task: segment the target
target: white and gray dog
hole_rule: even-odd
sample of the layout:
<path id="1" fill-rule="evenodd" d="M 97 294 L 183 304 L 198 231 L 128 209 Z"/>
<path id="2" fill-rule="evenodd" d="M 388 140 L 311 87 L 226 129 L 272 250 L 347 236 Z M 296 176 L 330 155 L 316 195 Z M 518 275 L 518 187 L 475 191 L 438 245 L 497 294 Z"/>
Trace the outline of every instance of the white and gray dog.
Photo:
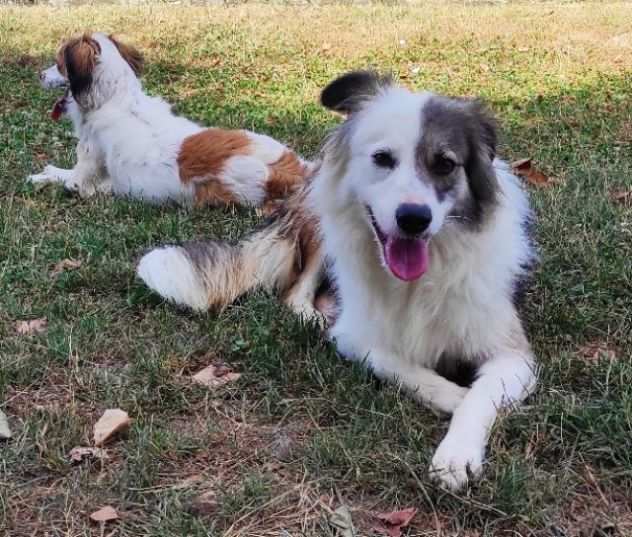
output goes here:
<path id="1" fill-rule="evenodd" d="M 496 159 L 496 125 L 479 102 L 408 91 L 371 72 L 352 72 L 330 83 L 320 96 L 324 106 L 347 115 L 346 121 L 332 133 L 325 144 L 320 168 L 311 180 L 263 227 L 235 246 L 216 240 L 159 248 L 143 256 L 137 272 L 147 285 L 168 299 L 198 310 L 228 304 L 241 293 L 258 286 L 278 290 L 289 305 L 304 314 L 316 314 L 326 275 L 336 291 L 336 308 L 328 311 L 329 335 L 344 357 L 365 362 L 378 376 L 396 381 L 422 403 L 452 415 L 450 427 L 432 459 L 431 474 L 449 488 L 457 489 L 466 484 L 469 476 L 481 473 L 489 433 L 500 410 L 523 400 L 536 386 L 535 360 L 516 308 L 514 298 L 536 256 L 527 231 L 532 212 L 520 183 L 504 162 Z M 467 383 L 456 384 L 453 373 L 464 364 L 475 372 Z"/>

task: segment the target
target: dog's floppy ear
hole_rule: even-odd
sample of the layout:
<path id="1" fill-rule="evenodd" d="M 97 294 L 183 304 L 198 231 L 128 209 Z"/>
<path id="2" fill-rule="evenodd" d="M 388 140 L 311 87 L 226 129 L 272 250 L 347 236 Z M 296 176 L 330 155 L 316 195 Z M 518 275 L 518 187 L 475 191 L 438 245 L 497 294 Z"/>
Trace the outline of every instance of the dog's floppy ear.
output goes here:
<path id="1" fill-rule="evenodd" d="M 468 178 L 469 187 L 479 211 L 483 211 L 484 207 L 495 202 L 498 190 L 498 182 L 493 164 L 496 155 L 497 137 L 497 125 L 495 120 L 481 101 L 475 100 L 466 103 L 466 110 L 468 117 L 468 133 L 469 155 L 465 168 Z"/>
<path id="2" fill-rule="evenodd" d="M 76 98 L 89 89 L 92 83 L 92 77 L 101 49 L 99 43 L 88 35 L 83 35 L 67 45 L 64 50 L 64 62 L 72 94 Z"/>
<path id="3" fill-rule="evenodd" d="M 137 77 L 138 77 L 142 74 L 144 67 L 144 59 L 143 55 L 139 50 L 132 46 L 121 42 L 111 34 L 108 37 L 113 44 L 115 45 L 122 57 L 131 67 Z"/>
<path id="4" fill-rule="evenodd" d="M 391 77 L 381 76 L 372 71 L 352 71 L 336 79 L 327 85 L 323 90 L 321 94 L 321 104 L 329 109 L 349 116 L 361 108 L 362 104 L 376 95 L 391 84 Z"/>

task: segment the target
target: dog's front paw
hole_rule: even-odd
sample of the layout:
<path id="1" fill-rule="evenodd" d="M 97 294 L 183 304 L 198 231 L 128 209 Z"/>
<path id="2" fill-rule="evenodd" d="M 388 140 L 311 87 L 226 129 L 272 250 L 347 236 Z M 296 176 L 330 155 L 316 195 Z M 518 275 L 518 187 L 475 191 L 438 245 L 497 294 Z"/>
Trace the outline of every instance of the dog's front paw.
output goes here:
<path id="1" fill-rule="evenodd" d="M 38 174 L 34 174 L 27 176 L 26 181 L 32 183 L 37 184 L 53 182 L 57 180 L 44 172 Z"/>
<path id="2" fill-rule="evenodd" d="M 467 485 L 470 476 L 477 477 L 482 471 L 484 447 L 473 446 L 467 438 L 460 438 L 448 435 L 442 441 L 434 454 L 429 471 L 432 478 L 438 481 L 444 486 L 452 491 L 456 491 Z"/>
<path id="3" fill-rule="evenodd" d="M 460 406 L 465 396 L 468 392 L 469 388 L 462 387 L 451 382 L 447 387 L 444 387 L 430 398 L 430 403 L 432 407 L 441 412 L 449 414 L 453 414 L 456 409 Z"/>

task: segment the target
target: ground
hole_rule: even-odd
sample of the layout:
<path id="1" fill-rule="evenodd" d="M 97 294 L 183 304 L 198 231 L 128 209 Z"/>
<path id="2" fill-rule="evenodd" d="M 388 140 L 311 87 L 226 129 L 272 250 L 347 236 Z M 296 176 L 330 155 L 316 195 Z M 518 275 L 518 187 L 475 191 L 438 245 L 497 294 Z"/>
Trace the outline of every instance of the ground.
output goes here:
<path id="1" fill-rule="evenodd" d="M 363 6 L 296 7 L 237 5 L 226 7 L 0 7 L 0 408 L 8 417 L 14 437 L 0 445 L 0 531 L 9 535 L 334 536 L 327 515 L 342 505 L 348 506 L 360 535 L 371 535 L 372 512 L 417 507 L 408 535 L 439 536 L 587 536 L 632 534 L 632 355 L 632 197 L 624 195 L 632 186 L 632 5 L 628 3 L 430 3 L 405 7 Z M 340 120 L 317 105 L 318 89 L 345 69 L 371 66 L 391 72 L 407 85 L 457 95 L 479 96 L 488 102 L 502 124 L 501 156 L 511 161 L 526 157 L 555 182 L 531 189 L 542 259 L 522 312 L 542 369 L 540 388 L 520 409 L 500 420 L 493 432 L 483 479 L 458 495 L 444 491 L 429 480 L 425 469 L 448 422 L 339 358 L 314 327 L 304 326 L 268 295 L 249 296 L 221 312 L 198 315 L 180 311 L 148 292 L 134 277 L 134 261 L 152 245 L 196 237 L 237 237 L 258 219 L 253 211 L 160 208 L 104 197 L 83 201 L 54 188 L 36 189 L 23 180 L 49 162 L 71 166 L 75 145 L 67 123 L 51 123 L 48 113 L 57 94 L 39 89 L 36 71 L 50 64 L 61 38 L 87 28 L 111 31 L 142 48 L 147 57 L 146 88 L 173 101 L 178 112 L 208 125 L 245 127 L 276 136 L 310 157 L 326 132 Z M 133 421 L 127 434 L 106 446 L 108 460 L 70 464 L 68 453 L 75 446 L 91 446 L 93 424 L 106 408 L 126 409 Z M 242 378 L 215 390 L 192 384 L 191 375 L 217 359 L 231 365 Z M 101 526 L 87 516 L 106 504 L 115 507 L 121 519 Z M 16 322 L 45 318 L 49 324 L 40 333 L 19 334 Z M 82 266 L 51 274 L 62 259 L 80 260 Z"/>

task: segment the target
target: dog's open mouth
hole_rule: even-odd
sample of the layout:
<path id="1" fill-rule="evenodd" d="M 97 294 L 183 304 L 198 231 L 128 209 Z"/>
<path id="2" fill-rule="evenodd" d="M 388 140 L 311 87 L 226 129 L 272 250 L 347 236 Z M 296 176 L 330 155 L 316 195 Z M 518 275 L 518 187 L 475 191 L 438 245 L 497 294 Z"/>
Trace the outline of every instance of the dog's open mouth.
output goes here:
<path id="1" fill-rule="evenodd" d="M 56 101 L 51 112 L 51 117 L 53 121 L 58 121 L 62 115 L 66 112 L 67 108 L 67 100 L 69 96 L 69 90 L 66 90 L 62 96 L 56 100 Z"/>
<path id="2" fill-rule="evenodd" d="M 366 207 L 375 233 L 382 246 L 384 259 L 389 269 L 394 276 L 404 281 L 413 281 L 419 278 L 427 271 L 429 260 L 427 240 L 420 237 L 409 238 L 396 235 L 388 235 L 381 230 L 370 208 Z"/>

